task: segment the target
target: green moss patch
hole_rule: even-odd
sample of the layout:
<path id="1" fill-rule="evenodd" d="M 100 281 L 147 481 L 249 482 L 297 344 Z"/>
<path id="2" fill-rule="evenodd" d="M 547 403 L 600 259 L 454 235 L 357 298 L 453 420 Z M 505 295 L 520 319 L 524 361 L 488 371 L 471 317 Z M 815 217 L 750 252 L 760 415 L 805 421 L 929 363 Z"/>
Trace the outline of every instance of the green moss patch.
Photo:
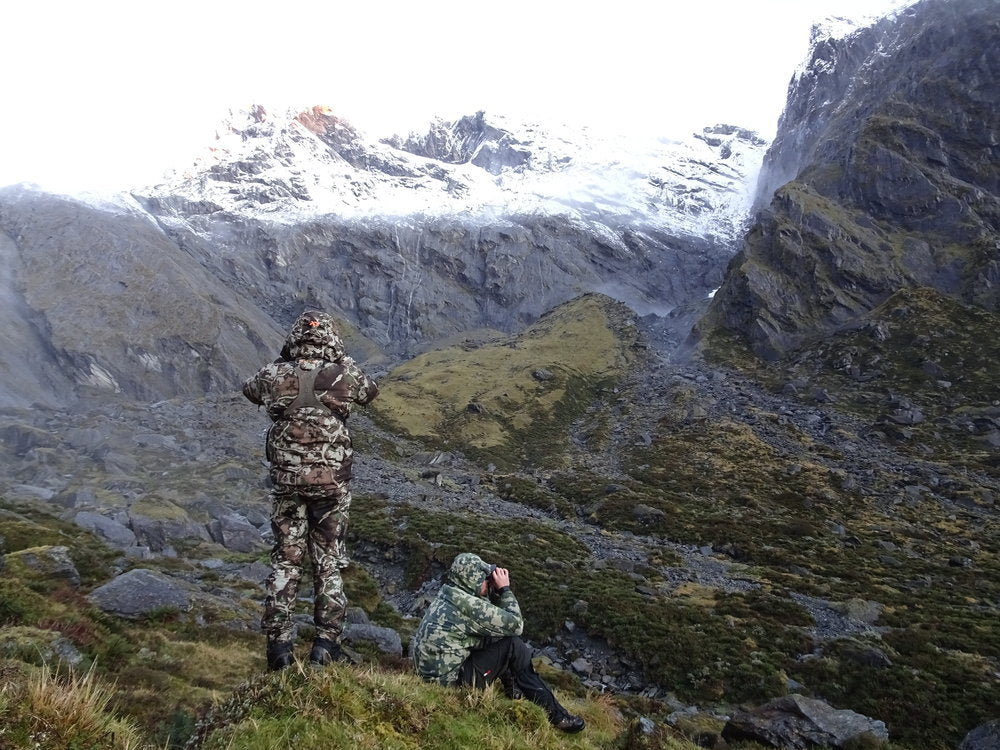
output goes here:
<path id="1" fill-rule="evenodd" d="M 436 444 L 460 448 L 469 454 L 501 465 L 538 464 L 557 457 L 566 441 L 565 428 L 590 403 L 600 390 L 614 382 L 631 360 L 636 331 L 633 317 L 623 305 L 601 295 L 587 294 L 547 314 L 521 334 L 474 349 L 454 347 L 421 355 L 394 370 L 383 383 L 383 391 L 373 407 L 378 418 L 398 431 Z"/>

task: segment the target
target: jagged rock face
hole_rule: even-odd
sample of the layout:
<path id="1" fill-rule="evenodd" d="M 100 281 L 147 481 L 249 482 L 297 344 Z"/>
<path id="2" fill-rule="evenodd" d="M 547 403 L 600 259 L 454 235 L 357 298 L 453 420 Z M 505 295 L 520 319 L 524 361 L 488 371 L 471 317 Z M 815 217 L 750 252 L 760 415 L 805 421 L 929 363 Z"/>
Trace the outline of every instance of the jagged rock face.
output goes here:
<path id="1" fill-rule="evenodd" d="M 479 327 L 516 331 L 555 306 L 580 293 L 600 289 L 643 310 L 700 295 L 720 279 L 725 248 L 709 241 L 625 228 L 604 234 L 561 217 L 521 216 L 484 223 L 462 218 L 337 220 L 327 217 L 290 225 L 262 221 L 205 218 L 180 230 L 167 229 L 178 244 L 204 254 L 219 275 L 279 321 L 289 319 L 305 304 L 339 312 L 385 350 L 404 353 L 430 341 Z"/>
<path id="2" fill-rule="evenodd" d="M 506 168 L 522 167 L 531 161 L 531 151 L 510 133 L 486 123 L 484 111 L 475 115 L 463 117 L 453 125 L 440 120 L 434 123 L 428 133 L 422 136 L 412 134 L 406 139 L 395 137 L 385 141 L 396 148 L 418 155 L 453 164 L 470 162 L 497 176 Z"/>
<path id="3" fill-rule="evenodd" d="M 660 143 L 611 170 L 603 160 L 622 153 L 623 143 L 571 142 L 531 126 L 496 125 L 481 113 L 452 123 L 436 122 L 425 135 L 372 143 L 325 108 L 315 107 L 286 121 L 257 107 L 230 125 L 211 166 L 150 191 L 140 199 L 170 237 L 280 322 L 308 304 L 338 311 L 385 350 L 402 354 L 436 338 L 483 326 L 513 331 L 582 292 L 601 291 L 633 305 L 641 314 L 701 298 L 718 283 L 749 196 L 745 188 L 765 143 L 751 132 L 730 125 L 707 128 L 692 144 Z"/>
<path id="4" fill-rule="evenodd" d="M 995 311 L 1000 303 L 1000 114 L 1000 7 L 975 0 L 925 0 L 900 14 L 841 39 L 814 40 L 813 56 L 806 71 L 793 80 L 778 136 L 766 157 L 758 187 L 758 200 L 769 202 L 750 231 L 743 249 L 731 262 L 724 283 L 699 328 L 704 333 L 718 326 L 740 332 L 760 356 L 776 357 L 805 340 L 851 323 L 900 288 L 926 285 Z"/>

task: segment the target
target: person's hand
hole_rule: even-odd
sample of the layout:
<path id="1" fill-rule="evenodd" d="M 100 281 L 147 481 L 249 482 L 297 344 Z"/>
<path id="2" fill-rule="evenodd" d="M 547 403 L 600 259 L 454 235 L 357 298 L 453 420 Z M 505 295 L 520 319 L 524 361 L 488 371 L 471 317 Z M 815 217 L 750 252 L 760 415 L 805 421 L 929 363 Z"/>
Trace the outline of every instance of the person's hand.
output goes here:
<path id="1" fill-rule="evenodd" d="M 495 588 L 499 589 L 510 586 L 510 577 L 508 569 L 497 567 L 493 572 L 491 577 Z"/>

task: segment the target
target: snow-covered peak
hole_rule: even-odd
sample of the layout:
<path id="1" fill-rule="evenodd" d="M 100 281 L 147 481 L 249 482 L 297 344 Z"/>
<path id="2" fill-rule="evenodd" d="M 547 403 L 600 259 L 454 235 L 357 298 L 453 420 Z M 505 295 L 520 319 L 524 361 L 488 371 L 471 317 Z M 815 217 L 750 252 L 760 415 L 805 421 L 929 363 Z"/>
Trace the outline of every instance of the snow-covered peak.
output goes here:
<path id="1" fill-rule="evenodd" d="M 276 220 L 297 220 L 308 214 L 334 214 L 346 217 L 462 214 L 467 217 L 525 214 L 558 214 L 588 222 L 647 225 L 702 236 L 735 237 L 749 206 L 749 194 L 766 144 L 752 132 L 726 125 L 712 126 L 684 141 L 603 134 L 584 127 L 542 125 L 479 113 L 454 122 L 434 121 L 426 133 L 377 141 L 360 132 L 326 106 L 278 110 L 256 105 L 233 113 L 220 129 L 216 143 L 192 168 L 152 190 L 155 196 L 175 195 L 200 204 L 204 210 L 263 213 Z"/>

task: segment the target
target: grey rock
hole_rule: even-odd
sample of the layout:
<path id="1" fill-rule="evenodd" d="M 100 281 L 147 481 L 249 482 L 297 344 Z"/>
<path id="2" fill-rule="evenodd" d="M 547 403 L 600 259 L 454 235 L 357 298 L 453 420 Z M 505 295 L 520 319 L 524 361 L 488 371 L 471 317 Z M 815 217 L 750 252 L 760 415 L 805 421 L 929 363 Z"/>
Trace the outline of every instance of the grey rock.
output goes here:
<path id="1" fill-rule="evenodd" d="M 40 546 L 21 550 L 7 554 L 5 563 L 8 568 L 16 562 L 24 566 L 28 575 L 45 580 L 63 580 L 74 588 L 80 586 L 80 575 L 69 555 L 69 549 L 64 546 Z"/>
<path id="2" fill-rule="evenodd" d="M 88 597 L 96 606 L 105 611 L 123 618 L 136 619 L 162 608 L 175 608 L 186 611 L 190 606 L 191 598 L 186 588 L 163 574 L 152 570 L 139 568 L 120 575 L 108 583 L 94 590 Z"/>
<path id="3" fill-rule="evenodd" d="M 588 676 L 593 672 L 593 667 L 590 661 L 582 657 L 581 657 L 574 660 L 570 665 L 574 671 L 580 674 Z"/>
<path id="4" fill-rule="evenodd" d="M 156 552 L 160 552 L 169 546 L 172 540 L 196 540 L 211 541 L 211 536 L 203 523 L 199 523 L 189 518 L 154 518 L 129 510 L 129 524 L 141 544 Z"/>
<path id="5" fill-rule="evenodd" d="M 542 368 L 538 368 L 532 372 L 532 377 L 536 380 L 543 382 L 552 379 L 553 375 L 550 371 Z"/>
<path id="6" fill-rule="evenodd" d="M 19 457 L 23 457 L 31 450 L 37 447 L 54 447 L 58 444 L 55 436 L 44 430 L 26 424 L 16 423 L 0 426 L 0 439 L 10 451 Z"/>
<path id="7" fill-rule="evenodd" d="M 1000 750 L 1000 719 L 990 721 L 979 726 L 969 732 L 964 738 L 958 747 L 958 750 Z"/>
<path id="8" fill-rule="evenodd" d="M 968 219 L 967 194 L 955 186 L 962 180 L 990 202 L 998 197 L 995 164 L 964 171 L 967 144 L 995 144 L 999 114 L 979 109 L 997 69 L 997 57 L 987 56 L 982 75 L 968 76 L 967 60 L 981 58 L 981 50 L 1000 44 L 993 20 L 996 8 L 973 0 L 917 3 L 912 13 L 888 17 L 844 37 L 816 36 L 809 60 L 790 87 L 786 106 L 758 177 L 755 218 L 741 250 L 730 263 L 727 276 L 698 327 L 699 333 L 724 327 L 742 334 L 761 357 L 774 358 L 804 342 L 861 321 L 890 295 L 923 286 L 993 311 L 1000 308 L 995 253 L 968 253 L 955 260 L 940 253 L 940 236 L 961 245 L 973 236 L 996 237 L 992 219 Z M 884 251 L 873 221 L 883 230 L 907 237 L 897 253 Z M 935 113 L 947 109 L 963 124 L 955 128 L 936 124 Z M 871 332 L 881 339 L 891 333 L 884 321 L 868 320 Z M 881 133 L 869 125 L 883 117 L 895 124 Z M 904 111 L 912 126 L 900 121 Z"/>
<path id="9" fill-rule="evenodd" d="M 97 505 L 97 497 L 93 489 L 88 487 L 82 487 L 63 490 L 52 500 L 56 503 L 67 508 L 77 508 Z"/>
<path id="10" fill-rule="evenodd" d="M 645 735 L 652 735 L 655 730 L 655 723 L 647 717 L 644 716 L 639 718 L 638 723 L 640 732 Z"/>
<path id="11" fill-rule="evenodd" d="M 816 747 L 843 748 L 850 742 L 864 735 L 870 735 L 879 740 L 888 741 L 888 732 L 884 723 L 849 710 L 838 710 L 823 701 L 793 694 L 772 701 L 750 712 L 737 712 L 725 725 L 721 736 L 728 742 L 748 741 L 761 743 L 774 748 L 807 748 Z"/>
<path id="12" fill-rule="evenodd" d="M 259 530 L 244 517 L 236 513 L 228 513 L 210 522 L 208 528 L 212 539 L 228 549 L 238 552 L 253 552 L 261 549 L 265 546 Z"/>
<path id="13" fill-rule="evenodd" d="M 641 525 L 646 526 L 657 524 L 665 518 L 666 514 L 663 510 L 640 503 L 634 506 L 632 513 L 635 518 Z"/>
<path id="14" fill-rule="evenodd" d="M 343 639 L 349 643 L 361 641 L 373 642 L 383 654 L 402 656 L 402 644 L 398 632 L 390 628 L 367 624 L 346 623 L 344 628 Z"/>
<path id="15" fill-rule="evenodd" d="M 83 511 L 74 516 L 74 523 L 82 528 L 91 531 L 111 544 L 118 547 L 131 547 L 136 545 L 137 540 L 135 534 L 131 529 L 116 521 L 100 514 L 88 511 Z"/>
<path id="16" fill-rule="evenodd" d="M 345 614 L 345 623 L 362 625 L 371 624 L 368 616 L 362 608 L 358 607 L 348 607 Z"/>
<path id="17" fill-rule="evenodd" d="M 7 489 L 6 493 L 8 497 L 26 498 L 47 502 L 55 498 L 57 493 L 52 489 L 35 485 L 25 484 L 15 484 Z"/>

